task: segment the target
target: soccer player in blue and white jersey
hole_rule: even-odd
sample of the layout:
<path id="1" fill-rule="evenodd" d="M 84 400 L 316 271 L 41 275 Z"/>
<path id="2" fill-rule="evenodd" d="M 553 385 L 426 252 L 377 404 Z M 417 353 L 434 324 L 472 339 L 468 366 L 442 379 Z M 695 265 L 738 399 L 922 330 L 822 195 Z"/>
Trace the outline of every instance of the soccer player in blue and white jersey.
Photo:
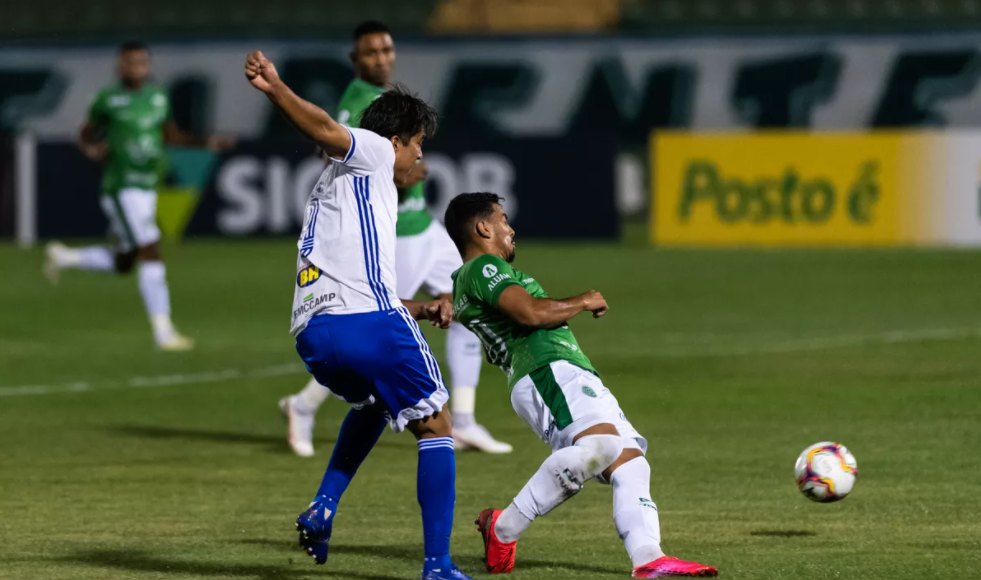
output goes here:
<path id="1" fill-rule="evenodd" d="M 417 496 L 422 510 L 425 557 L 422 580 L 471 580 L 450 561 L 449 545 L 455 499 L 455 460 L 447 393 L 436 362 L 415 320 L 424 318 L 444 328 L 448 326 L 453 312 L 449 301 L 400 301 L 395 292 L 395 232 L 398 198 L 394 182 L 421 160 L 421 141 L 436 130 L 436 113 L 423 101 L 399 88 L 385 92 L 364 111 L 360 128 L 348 128 L 335 121 L 325 111 L 298 97 L 281 81 L 273 64 L 259 50 L 246 57 L 245 74 L 252 86 L 263 92 L 300 132 L 317 144 L 330 159 L 310 196 L 300 240 L 291 328 L 298 352 L 317 381 L 354 406 L 343 422 L 322 483 L 309 509 L 296 519 L 301 543 L 318 564 L 326 563 L 332 524 L 342 495 L 387 425 L 397 432 L 408 429 L 418 440 Z"/>
<path id="2" fill-rule="evenodd" d="M 396 229 L 396 292 L 400 296 L 411 300 L 421 288 L 429 296 L 451 298 L 453 283 L 450 275 L 462 265 L 459 253 L 441 224 L 433 219 L 427 210 L 423 184 L 426 173 L 425 163 L 418 163 L 405 181 L 399 183 L 400 204 Z M 477 386 L 483 357 L 479 340 L 474 334 L 457 322 L 452 322 L 446 333 L 445 364 L 448 368 L 451 390 L 450 404 L 454 420 L 453 437 L 457 450 L 470 448 L 489 453 L 510 453 L 513 447 L 497 440 L 476 420 L 475 411 Z M 360 123 L 362 111 L 390 86 L 396 60 L 396 47 L 389 29 L 381 21 L 366 21 L 355 27 L 350 58 L 356 75 L 340 98 L 336 118 L 341 124 L 357 127 Z M 279 409 L 287 420 L 289 446 L 299 457 L 314 456 L 313 432 L 316 413 L 331 392 L 312 378 L 302 390 L 279 400 Z"/>

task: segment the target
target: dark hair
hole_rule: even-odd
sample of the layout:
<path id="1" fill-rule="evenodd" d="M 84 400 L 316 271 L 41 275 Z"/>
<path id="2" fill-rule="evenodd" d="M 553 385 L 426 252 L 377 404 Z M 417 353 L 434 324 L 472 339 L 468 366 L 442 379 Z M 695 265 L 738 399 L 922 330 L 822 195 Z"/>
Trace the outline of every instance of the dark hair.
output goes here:
<path id="1" fill-rule="evenodd" d="M 353 36 L 354 43 L 358 41 L 364 36 L 370 34 L 382 33 L 391 34 L 389 28 L 383 23 L 377 20 L 368 20 L 361 23 L 354 29 Z"/>
<path id="2" fill-rule="evenodd" d="M 422 133 L 427 137 L 433 136 L 437 128 L 437 115 L 434 109 L 417 96 L 408 91 L 404 85 L 398 84 L 384 92 L 378 97 L 363 111 L 359 127 L 373 132 L 387 139 L 397 135 L 406 143 L 415 135 Z"/>
<path id="3" fill-rule="evenodd" d="M 128 52 L 133 51 L 139 50 L 148 51 L 148 46 L 144 42 L 136 40 L 131 40 L 123 43 L 119 46 L 119 52 L 120 54 Z"/>
<path id="4" fill-rule="evenodd" d="M 489 217 L 494 213 L 494 204 L 501 204 L 503 198 L 495 193 L 483 192 L 463 193 L 452 199 L 447 208 L 444 217 L 444 225 L 449 235 L 457 247 L 461 254 L 465 254 L 466 248 L 476 223 L 481 220 Z"/>

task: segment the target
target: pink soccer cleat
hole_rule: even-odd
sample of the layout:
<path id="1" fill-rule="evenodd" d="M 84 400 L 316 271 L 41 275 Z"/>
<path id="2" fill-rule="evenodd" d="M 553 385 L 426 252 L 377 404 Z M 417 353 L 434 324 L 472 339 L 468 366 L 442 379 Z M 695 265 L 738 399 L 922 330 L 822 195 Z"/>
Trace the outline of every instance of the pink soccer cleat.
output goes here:
<path id="1" fill-rule="evenodd" d="M 664 556 L 633 570 L 632 578 L 694 577 L 716 577 L 718 573 L 717 568 L 695 562 L 691 562 L 668 556 Z"/>
<path id="2" fill-rule="evenodd" d="M 502 514 L 501 510 L 485 509 L 479 515 L 475 522 L 484 540 L 485 546 L 485 556 L 484 561 L 487 571 L 492 574 L 510 573 L 514 567 L 515 561 L 516 541 L 509 543 L 504 543 L 499 540 L 494 529 L 498 518 Z"/>

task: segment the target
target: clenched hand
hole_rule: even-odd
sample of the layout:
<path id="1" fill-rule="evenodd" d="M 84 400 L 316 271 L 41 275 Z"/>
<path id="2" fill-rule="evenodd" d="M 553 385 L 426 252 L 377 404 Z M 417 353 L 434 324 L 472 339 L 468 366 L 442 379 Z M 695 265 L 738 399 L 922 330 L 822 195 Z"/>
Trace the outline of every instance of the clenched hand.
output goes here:
<path id="1" fill-rule="evenodd" d="M 259 50 L 251 52 L 247 57 L 245 65 L 245 74 L 250 83 L 259 90 L 267 94 L 273 91 L 274 87 L 280 82 L 280 78 L 273 63 Z"/>

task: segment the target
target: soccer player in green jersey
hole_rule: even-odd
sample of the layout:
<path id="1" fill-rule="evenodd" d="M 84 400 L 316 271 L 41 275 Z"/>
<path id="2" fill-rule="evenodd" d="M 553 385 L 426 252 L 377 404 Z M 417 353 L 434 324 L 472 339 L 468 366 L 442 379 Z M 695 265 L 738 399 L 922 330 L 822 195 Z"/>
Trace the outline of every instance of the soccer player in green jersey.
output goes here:
<path id="1" fill-rule="evenodd" d="M 658 512 L 650 493 L 650 467 L 645 457 L 648 442 L 634 429 L 578 344 L 567 322 L 578 314 L 589 311 L 596 319 L 608 313 L 607 301 L 596 290 L 561 300 L 549 298 L 538 281 L 511 266 L 515 256 L 514 234 L 496 193 L 473 193 L 457 196 L 446 209 L 445 226 L 466 262 L 453 275 L 454 316 L 479 336 L 489 362 L 498 365 L 507 377 L 512 405 L 517 413 L 554 451 L 505 510 L 484 509 L 476 521 L 485 543 L 485 564 L 491 573 L 509 573 L 514 566 L 516 542 L 531 523 L 575 495 L 590 478 L 612 485 L 614 522 L 633 565 L 633 578 L 656 578 L 670 576 L 715 576 L 718 572 L 713 567 L 665 556 L 661 548 Z"/>
<path id="2" fill-rule="evenodd" d="M 442 225 L 433 219 L 427 210 L 423 186 L 426 170 L 425 162 L 419 162 L 408 176 L 398 183 L 400 202 L 396 227 L 396 253 L 397 295 L 402 299 L 413 299 L 421 287 L 428 296 L 450 300 L 452 291 L 451 273 L 462 264 L 459 254 Z M 451 405 L 454 418 L 454 443 L 458 449 L 471 448 L 490 453 L 508 453 L 513 449 L 506 443 L 495 440 L 487 430 L 475 420 L 475 397 L 481 366 L 480 341 L 463 326 L 454 322 L 446 334 L 446 360 L 451 376 Z M 366 21 L 354 30 L 354 45 L 350 56 L 356 75 L 341 97 L 337 119 L 340 123 L 353 127 L 359 126 L 363 110 L 385 91 L 391 82 L 396 56 L 395 47 L 389 30 L 382 22 Z M 300 456 L 313 456 L 312 433 L 315 413 L 331 392 L 312 379 L 298 394 L 280 399 L 280 409 L 288 419 L 288 437 L 291 448 Z"/>
<path id="3" fill-rule="evenodd" d="M 165 350 L 187 350 L 193 347 L 193 341 L 177 332 L 171 322 L 169 293 L 165 268 L 159 249 L 160 232 L 156 224 L 157 189 L 164 166 L 164 145 L 170 145 L 224 149 L 233 145 L 232 139 L 217 137 L 200 139 L 180 130 L 172 120 L 168 95 L 163 88 L 149 83 L 151 68 L 148 49 L 142 42 L 127 42 L 119 48 L 117 66 L 119 82 L 97 93 L 79 137 L 79 148 L 93 161 L 104 165 L 101 205 L 109 221 L 110 229 L 118 244 L 114 251 L 104 246 L 69 248 L 57 242 L 48 245 L 45 271 L 51 281 L 56 284 L 61 270 L 73 268 L 127 274 L 137 265 L 139 286 L 158 348 Z"/>

